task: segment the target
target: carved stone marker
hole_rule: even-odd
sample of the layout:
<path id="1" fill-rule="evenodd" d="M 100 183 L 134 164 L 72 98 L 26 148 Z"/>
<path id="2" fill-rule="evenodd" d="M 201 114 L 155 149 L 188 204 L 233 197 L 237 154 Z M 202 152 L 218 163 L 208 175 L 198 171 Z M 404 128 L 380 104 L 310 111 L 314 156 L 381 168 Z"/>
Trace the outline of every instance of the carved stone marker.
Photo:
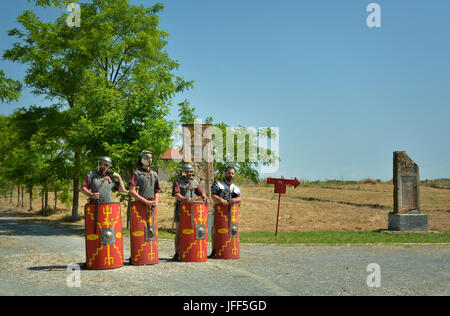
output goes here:
<path id="1" fill-rule="evenodd" d="M 389 230 L 401 230 L 424 231 L 428 231 L 428 216 L 424 214 L 420 214 L 420 193 L 419 188 L 420 182 L 418 165 L 403 151 L 394 152 L 393 163 L 394 204 L 394 211 L 389 214 L 388 220 Z"/>
<path id="2" fill-rule="evenodd" d="M 212 124 L 201 124 L 201 122 L 194 124 L 182 124 L 183 132 L 183 161 L 192 163 L 194 167 L 194 174 L 197 179 L 207 195 L 211 200 L 211 188 L 214 182 L 214 165 L 213 152 L 212 129 Z"/>
<path id="3" fill-rule="evenodd" d="M 394 213 L 400 214 L 411 213 L 420 213 L 420 201 L 419 186 L 420 182 L 419 175 L 419 168 L 417 164 L 408 157 L 406 153 L 402 151 L 394 152 L 393 173 L 394 195 Z"/>

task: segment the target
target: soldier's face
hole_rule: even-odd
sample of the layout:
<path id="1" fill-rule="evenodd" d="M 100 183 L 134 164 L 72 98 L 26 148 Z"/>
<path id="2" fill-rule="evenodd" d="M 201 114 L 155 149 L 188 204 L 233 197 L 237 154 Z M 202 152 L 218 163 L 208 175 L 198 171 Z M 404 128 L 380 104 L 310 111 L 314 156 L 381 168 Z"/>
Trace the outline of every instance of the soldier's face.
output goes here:
<path id="1" fill-rule="evenodd" d="M 141 158 L 141 161 L 144 166 L 150 166 L 152 163 L 152 155 L 148 154 L 150 155 L 146 155 Z"/>
<path id="2" fill-rule="evenodd" d="M 108 164 L 101 162 L 99 164 L 99 170 L 102 174 L 106 172 L 108 170 L 109 166 Z"/>
<path id="3" fill-rule="evenodd" d="M 192 170 L 186 170 L 185 173 L 187 178 L 191 178 L 193 173 Z"/>
<path id="4" fill-rule="evenodd" d="M 227 170 L 225 174 L 225 177 L 227 181 L 230 181 L 234 179 L 235 173 L 234 169 L 231 169 L 231 168 Z"/>

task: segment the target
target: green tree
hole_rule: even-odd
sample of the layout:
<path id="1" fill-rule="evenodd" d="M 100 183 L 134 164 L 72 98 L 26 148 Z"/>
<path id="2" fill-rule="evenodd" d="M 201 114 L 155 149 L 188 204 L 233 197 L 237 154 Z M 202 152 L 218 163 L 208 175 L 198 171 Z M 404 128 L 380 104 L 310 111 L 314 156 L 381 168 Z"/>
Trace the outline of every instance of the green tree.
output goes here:
<path id="1" fill-rule="evenodd" d="M 10 178 L 8 172 L 8 166 L 6 163 L 6 159 L 8 155 L 9 149 L 9 137 L 11 133 L 10 126 L 10 117 L 0 115 L 0 193 L 4 195 L 11 191 L 11 187 L 13 183 Z"/>
<path id="2" fill-rule="evenodd" d="M 4 71 L 0 70 L 0 101 L 7 102 L 18 101 L 21 92 L 22 86 L 20 82 L 6 77 Z M 35 4 L 39 6 L 51 6 L 62 7 L 63 5 L 67 5 L 70 1 L 64 0 L 34 0 Z M 77 2 L 72 0 L 70 2 Z M 29 2 L 32 0 L 26 0 Z"/>
<path id="3" fill-rule="evenodd" d="M 0 101 L 5 102 L 9 102 L 16 101 L 19 99 L 21 90 L 22 87 L 20 82 L 11 79 L 6 77 L 4 72 L 0 69 Z"/>
<path id="4" fill-rule="evenodd" d="M 44 7 L 48 6 L 52 6 L 61 7 L 64 5 L 66 5 L 71 2 L 77 2 L 77 0 L 69 0 L 71 1 L 65 0 L 26 0 L 29 2 L 34 2 L 36 5 Z"/>
<path id="5" fill-rule="evenodd" d="M 54 106 L 46 108 L 32 106 L 27 109 L 23 108 L 16 110 L 10 117 L 10 126 L 14 131 L 14 135 L 8 135 L 10 139 L 9 152 L 7 159 L 9 167 L 11 171 L 11 176 L 20 177 L 16 180 L 26 186 L 28 192 L 32 195 L 34 186 L 40 186 L 42 190 L 45 201 L 44 209 L 47 209 L 48 192 L 60 189 L 61 183 L 67 183 L 70 178 L 68 171 L 69 165 L 69 151 L 63 140 L 65 131 L 63 127 L 67 123 L 63 114 L 58 111 L 58 107 Z"/>
<path id="6" fill-rule="evenodd" d="M 9 35 L 17 37 L 19 41 L 9 50 L 5 51 L 4 58 L 28 65 L 25 83 L 38 95 L 43 95 L 58 102 L 60 109 L 69 119 L 69 123 L 64 126 L 66 130 L 64 142 L 72 152 L 72 171 L 74 191 L 72 213 L 74 220 L 78 215 L 78 197 L 80 178 L 98 156 L 108 154 L 117 161 L 116 168 L 129 170 L 141 149 L 150 148 L 158 155 L 170 146 L 170 133 L 174 123 L 165 119 L 170 110 L 171 98 L 176 94 L 192 87 L 193 83 L 171 73 L 180 65 L 170 58 L 165 48 L 168 34 L 158 28 L 159 20 L 158 13 L 163 9 L 163 5 L 158 3 L 149 8 L 130 5 L 128 0 L 93 0 L 88 3 L 81 4 L 82 14 L 82 28 L 69 28 L 66 24 L 67 14 L 64 14 L 54 22 L 43 23 L 32 11 L 26 11 L 17 18 L 23 29 L 16 28 L 9 31 Z"/>

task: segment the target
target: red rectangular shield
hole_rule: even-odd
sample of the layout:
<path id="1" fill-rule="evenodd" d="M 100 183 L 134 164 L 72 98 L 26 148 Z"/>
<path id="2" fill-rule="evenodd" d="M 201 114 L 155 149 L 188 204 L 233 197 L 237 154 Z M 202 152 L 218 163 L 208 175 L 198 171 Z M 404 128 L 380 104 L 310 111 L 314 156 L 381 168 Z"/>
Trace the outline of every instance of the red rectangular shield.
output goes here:
<path id="1" fill-rule="evenodd" d="M 130 213 L 131 231 L 130 240 L 131 238 L 131 263 L 134 265 L 150 265 L 159 263 L 158 252 L 158 232 L 157 209 L 149 207 L 143 203 L 135 201 L 131 203 Z"/>
<path id="2" fill-rule="evenodd" d="M 208 205 L 200 202 L 195 202 L 191 204 L 186 202 L 181 204 L 181 212 L 180 217 L 181 229 L 180 252 L 180 260 L 184 262 L 203 262 L 207 261 L 208 213 Z"/>
<path id="3" fill-rule="evenodd" d="M 234 204 L 229 210 L 229 207 L 218 203 L 215 207 L 215 228 L 216 230 L 215 239 L 216 258 L 221 259 L 240 259 L 239 227 L 239 215 L 238 204 Z"/>
<path id="4" fill-rule="evenodd" d="M 123 242 L 121 218 L 120 207 L 120 203 L 98 203 L 96 217 L 96 204 L 89 204 L 85 205 L 85 216 L 86 266 L 87 269 L 106 269 L 117 268 L 123 266 Z M 97 226 L 95 229 L 95 223 Z"/>

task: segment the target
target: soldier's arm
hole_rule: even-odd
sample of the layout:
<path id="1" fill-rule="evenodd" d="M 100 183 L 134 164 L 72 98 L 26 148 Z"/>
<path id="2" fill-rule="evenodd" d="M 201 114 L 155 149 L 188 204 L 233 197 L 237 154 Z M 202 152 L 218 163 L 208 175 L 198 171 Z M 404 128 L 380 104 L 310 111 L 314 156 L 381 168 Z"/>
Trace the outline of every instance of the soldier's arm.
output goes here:
<path id="1" fill-rule="evenodd" d="M 230 202 L 231 206 L 232 205 L 242 202 L 240 201 L 242 200 L 240 195 L 236 197 L 231 199 Z"/>
<path id="2" fill-rule="evenodd" d="M 177 193 L 174 195 L 178 201 L 182 202 L 186 200 L 186 198 L 179 193 Z"/>
<path id="3" fill-rule="evenodd" d="M 121 192 L 127 192 L 127 190 L 126 189 L 122 178 L 118 173 L 114 173 L 113 176 L 116 180 L 117 178 L 119 182 L 119 186 L 118 191 Z"/>
<path id="4" fill-rule="evenodd" d="M 206 194 L 207 193 L 203 193 L 201 196 L 204 202 L 205 203 L 209 203 L 209 200 Z"/>
<path id="5" fill-rule="evenodd" d="M 134 199 L 143 203 L 147 205 L 148 206 L 153 206 L 151 201 L 149 201 L 143 197 L 138 194 L 136 190 L 136 186 L 135 185 L 130 183 L 129 189 L 129 193 Z"/>
<path id="6" fill-rule="evenodd" d="M 81 187 L 81 192 L 85 195 L 90 198 L 97 199 L 99 198 L 96 198 L 96 194 L 95 194 L 92 193 L 91 190 L 84 187 Z M 97 193 L 98 196 L 100 194 L 98 193 Z"/>
<path id="7" fill-rule="evenodd" d="M 183 202 L 187 199 L 180 193 L 180 186 L 178 182 L 179 181 L 174 181 L 172 189 L 172 196 L 176 198 L 177 200 L 178 201 Z"/>
<path id="8" fill-rule="evenodd" d="M 154 206 L 157 206 L 159 202 L 159 192 L 157 193 L 155 193 L 155 195 L 153 203 Z"/>
<path id="9" fill-rule="evenodd" d="M 228 205 L 228 202 L 227 201 L 223 199 L 219 196 L 215 194 L 212 194 L 212 196 L 213 200 L 224 205 Z"/>
<path id="10" fill-rule="evenodd" d="M 89 176 L 86 176 L 81 187 L 81 192 L 88 197 L 94 199 L 99 199 L 100 197 L 100 193 L 92 193 L 91 189 L 89 188 L 90 184 L 90 181 Z"/>
<path id="11" fill-rule="evenodd" d="M 199 184 L 196 190 L 195 189 L 195 193 L 197 196 L 201 196 L 202 200 L 206 203 L 210 203 L 209 202 L 208 198 L 206 194 L 203 190 Z"/>

